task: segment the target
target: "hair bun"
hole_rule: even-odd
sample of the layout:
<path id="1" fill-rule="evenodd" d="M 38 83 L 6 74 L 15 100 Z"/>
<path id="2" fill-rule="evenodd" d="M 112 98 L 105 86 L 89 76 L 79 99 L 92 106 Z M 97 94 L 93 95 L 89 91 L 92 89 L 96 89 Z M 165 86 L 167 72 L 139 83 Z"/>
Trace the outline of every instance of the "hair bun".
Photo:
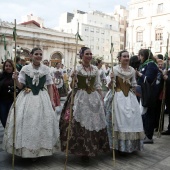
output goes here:
<path id="1" fill-rule="evenodd" d="M 89 47 L 82 47 L 79 52 L 79 56 L 81 60 L 82 58 L 83 55 L 85 50 L 90 49 Z"/>

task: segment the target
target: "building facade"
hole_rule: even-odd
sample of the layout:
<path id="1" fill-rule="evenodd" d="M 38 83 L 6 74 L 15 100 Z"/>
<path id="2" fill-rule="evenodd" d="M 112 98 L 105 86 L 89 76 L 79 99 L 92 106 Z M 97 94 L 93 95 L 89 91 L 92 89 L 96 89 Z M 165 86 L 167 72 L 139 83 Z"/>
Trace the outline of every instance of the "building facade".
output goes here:
<path id="1" fill-rule="evenodd" d="M 43 60 L 47 59 L 52 62 L 50 63 L 53 65 L 58 61 L 63 63 L 67 68 L 72 68 L 74 64 L 74 59 L 78 52 L 76 52 L 76 45 L 75 36 L 72 34 L 65 33 L 61 32 L 55 30 L 42 27 L 42 29 L 40 24 L 33 20 L 30 20 L 23 23 L 17 25 L 17 46 L 20 46 L 23 50 L 20 55 L 21 57 L 26 59 L 27 61 L 29 58 L 29 54 L 32 48 L 36 47 L 40 47 L 43 51 Z M 14 57 L 14 51 L 13 30 L 14 24 L 12 23 L 4 22 L 0 22 L 0 35 L 1 39 L 0 44 L 0 60 L 3 61 L 8 58 L 13 59 Z M 80 41 L 77 48 L 80 49 L 83 45 Z"/>
<path id="2" fill-rule="evenodd" d="M 169 13 L 170 0 L 131 0 L 129 3 L 129 20 L 128 18 L 129 25 L 127 29 L 127 36 L 126 47 L 130 52 L 130 53 L 134 52 L 136 55 L 141 48 L 146 48 L 151 47 L 151 49 L 154 55 L 161 54 L 165 54 L 166 52 L 168 33 L 170 33 L 170 11 Z"/>
<path id="3" fill-rule="evenodd" d="M 114 10 L 113 17 L 114 15 L 116 22 L 117 20 L 119 24 L 120 40 L 120 50 L 124 50 L 126 47 L 126 30 L 128 26 L 128 20 L 129 12 L 124 6 L 118 5 L 117 7 L 116 5 Z"/>
<path id="4" fill-rule="evenodd" d="M 61 15 L 58 29 L 64 32 L 76 34 L 78 22 L 79 22 L 79 33 L 81 36 L 83 40 L 84 45 L 90 47 L 94 56 L 104 58 L 104 61 L 110 63 L 111 61 L 110 49 L 111 47 L 111 38 L 112 36 L 112 41 L 114 45 L 114 52 L 113 56 L 115 56 L 114 61 L 118 60 L 117 59 L 117 54 L 120 49 L 120 39 L 119 26 L 119 22 L 115 20 L 115 17 L 98 11 L 92 11 L 88 12 L 78 11 L 78 10 L 73 13 L 68 13 L 68 12 Z"/>

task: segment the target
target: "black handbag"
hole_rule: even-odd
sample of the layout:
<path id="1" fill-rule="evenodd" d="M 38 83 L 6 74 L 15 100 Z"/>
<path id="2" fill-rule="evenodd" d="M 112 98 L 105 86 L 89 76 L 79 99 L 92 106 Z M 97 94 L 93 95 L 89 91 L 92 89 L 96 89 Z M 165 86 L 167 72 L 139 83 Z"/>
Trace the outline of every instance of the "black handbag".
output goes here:
<path id="1" fill-rule="evenodd" d="M 150 84 L 147 80 L 145 76 L 144 82 L 141 84 L 141 93 L 142 91 L 141 96 L 141 102 L 143 107 L 149 107 L 151 105 L 153 98 L 153 85 L 156 79 L 154 80 L 152 84 Z"/>

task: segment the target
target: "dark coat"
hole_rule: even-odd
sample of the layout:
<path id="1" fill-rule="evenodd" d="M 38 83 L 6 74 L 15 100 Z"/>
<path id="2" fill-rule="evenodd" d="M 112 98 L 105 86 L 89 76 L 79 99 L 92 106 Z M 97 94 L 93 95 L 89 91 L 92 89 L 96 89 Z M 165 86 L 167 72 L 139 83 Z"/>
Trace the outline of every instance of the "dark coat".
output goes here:
<path id="1" fill-rule="evenodd" d="M 167 73 L 168 77 L 166 81 L 166 103 L 170 105 L 170 70 L 168 70 L 168 75 Z"/>
<path id="2" fill-rule="evenodd" d="M 151 62 L 149 63 L 142 68 L 141 67 L 140 73 L 144 74 L 140 77 L 139 76 L 137 83 L 138 81 L 138 85 L 141 85 L 144 81 L 145 75 L 146 77 L 148 82 L 151 84 L 153 83 L 154 86 L 156 84 L 156 80 L 157 76 L 159 70 L 157 66 L 154 62 Z"/>

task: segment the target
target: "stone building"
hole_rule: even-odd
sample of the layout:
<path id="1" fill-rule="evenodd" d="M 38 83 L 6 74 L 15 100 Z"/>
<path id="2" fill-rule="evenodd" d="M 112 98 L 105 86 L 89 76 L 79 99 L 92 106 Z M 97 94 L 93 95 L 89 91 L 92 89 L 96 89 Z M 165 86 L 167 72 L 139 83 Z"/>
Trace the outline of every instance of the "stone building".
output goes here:
<path id="1" fill-rule="evenodd" d="M 166 51 L 167 41 L 170 26 L 170 14 L 169 12 L 170 0 L 144 0 L 146 1 L 140 0 L 131 0 L 129 3 L 129 25 L 127 29 L 127 39 L 126 48 L 132 53 L 133 51 L 136 55 L 141 48 L 146 48 L 151 47 L 152 52 L 156 55 L 157 54 L 161 53 L 164 55 Z"/>
<path id="2" fill-rule="evenodd" d="M 43 59 L 47 59 L 50 60 L 52 65 L 54 65 L 57 61 L 61 62 L 68 68 L 73 67 L 75 57 L 76 53 L 76 48 L 75 35 L 61 32 L 55 30 L 42 27 L 42 23 L 40 24 L 34 20 L 30 20 L 17 24 L 17 46 L 20 46 L 23 50 L 20 55 L 23 59 L 23 57 L 27 60 L 29 60 L 29 54 L 32 48 L 36 47 L 40 47 L 43 51 Z M 14 58 L 14 54 L 13 50 L 14 46 L 13 35 L 13 30 L 14 24 L 12 23 L 5 22 L 1 21 L 0 24 L 0 35 L 1 39 L 0 44 L 0 60 L 4 60 L 7 58 Z M 82 42 L 79 42 L 78 46 L 78 50 L 83 46 Z"/>
<path id="3" fill-rule="evenodd" d="M 126 47 L 126 30 L 128 26 L 128 21 L 129 11 L 126 9 L 127 8 L 121 5 L 119 5 L 115 6 L 115 7 L 113 15 L 114 16 L 116 21 L 118 21 L 119 25 L 120 39 L 120 50 L 124 50 Z"/>
<path id="4" fill-rule="evenodd" d="M 120 49 L 120 37 L 119 26 L 119 22 L 114 19 L 116 18 L 112 15 L 106 14 L 102 12 L 98 11 L 92 11 L 86 12 L 78 10 L 77 10 L 73 12 L 75 13 L 70 13 L 66 12 L 61 15 L 58 30 L 69 33 L 74 33 L 74 35 L 77 31 L 77 24 L 79 21 L 79 32 L 83 40 L 84 45 L 90 47 L 94 56 L 99 57 L 103 57 L 105 62 L 110 62 L 111 60 L 110 54 L 111 42 L 111 36 L 114 44 L 114 52 L 113 56 L 115 56 L 114 61 L 118 60 L 117 59 L 116 57 L 118 52 Z"/>

